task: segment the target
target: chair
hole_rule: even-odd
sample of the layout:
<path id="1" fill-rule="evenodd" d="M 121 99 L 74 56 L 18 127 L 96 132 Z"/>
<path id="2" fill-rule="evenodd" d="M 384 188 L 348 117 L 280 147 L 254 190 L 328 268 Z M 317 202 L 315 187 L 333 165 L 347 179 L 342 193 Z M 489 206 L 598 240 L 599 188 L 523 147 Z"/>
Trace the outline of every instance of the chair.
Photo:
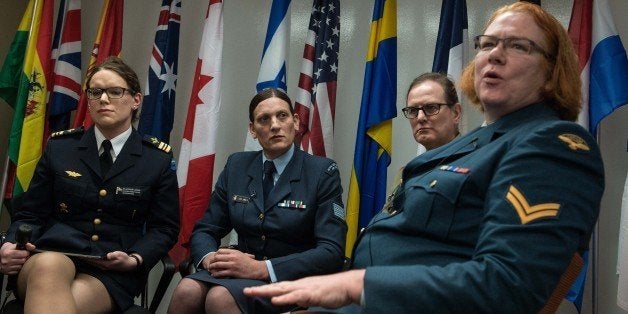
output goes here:
<path id="1" fill-rule="evenodd" d="M 539 313 L 546 314 L 555 313 L 560 305 L 567 294 L 570 288 L 574 282 L 577 278 L 580 272 L 583 265 L 583 260 L 579 253 L 575 253 L 572 258 L 571 261 L 566 270 L 562 275 L 556 287 L 550 296 L 547 302 L 544 306 Z"/>

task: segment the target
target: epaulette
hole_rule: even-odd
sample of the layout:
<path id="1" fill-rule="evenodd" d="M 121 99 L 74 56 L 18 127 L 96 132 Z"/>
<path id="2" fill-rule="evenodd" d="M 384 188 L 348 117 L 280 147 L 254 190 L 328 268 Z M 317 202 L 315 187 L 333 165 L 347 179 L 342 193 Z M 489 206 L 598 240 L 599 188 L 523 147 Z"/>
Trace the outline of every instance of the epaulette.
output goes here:
<path id="1" fill-rule="evenodd" d="M 71 129 L 60 131 L 55 132 L 51 133 L 50 137 L 52 138 L 69 135 L 72 134 L 80 134 L 84 132 L 84 128 L 82 126 L 80 127 Z"/>
<path id="2" fill-rule="evenodd" d="M 168 144 L 159 140 L 159 139 L 153 136 L 151 136 L 145 135 L 142 140 L 151 144 L 160 150 L 165 151 L 163 152 L 170 153 L 171 151 L 171 146 Z"/>

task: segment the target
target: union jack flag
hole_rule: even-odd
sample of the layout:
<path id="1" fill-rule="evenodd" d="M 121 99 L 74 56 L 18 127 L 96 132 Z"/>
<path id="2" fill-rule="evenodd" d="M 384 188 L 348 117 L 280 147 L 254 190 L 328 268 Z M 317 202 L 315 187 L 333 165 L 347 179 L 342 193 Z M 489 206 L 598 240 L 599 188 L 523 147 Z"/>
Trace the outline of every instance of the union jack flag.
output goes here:
<path id="1" fill-rule="evenodd" d="M 150 61 L 144 99 L 138 127 L 139 132 L 155 136 L 165 142 L 169 142 L 169 137 L 173 126 L 177 72 L 180 20 L 181 0 L 163 0 Z"/>
<path id="2" fill-rule="evenodd" d="M 51 132 L 67 129 L 70 125 L 70 117 L 71 111 L 76 109 L 81 93 L 81 0 L 61 0 L 52 48 L 53 76 L 53 87 L 49 102 L 49 128 Z"/>
<path id="3" fill-rule="evenodd" d="M 301 149 L 315 155 L 331 157 L 333 153 L 333 135 L 336 97 L 338 62 L 340 19 L 340 7 L 339 0 L 314 0 L 307 39 L 305 44 L 297 94 L 295 101 L 295 109 L 300 121 L 300 143 Z"/>

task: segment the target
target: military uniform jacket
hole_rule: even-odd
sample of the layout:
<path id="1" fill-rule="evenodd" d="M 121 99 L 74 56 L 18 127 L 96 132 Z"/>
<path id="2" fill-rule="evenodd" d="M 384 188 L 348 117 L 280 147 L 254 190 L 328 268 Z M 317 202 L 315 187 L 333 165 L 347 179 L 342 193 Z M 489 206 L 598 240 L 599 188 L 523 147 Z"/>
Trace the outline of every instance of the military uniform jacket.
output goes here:
<path id="1" fill-rule="evenodd" d="M 21 210 L 15 213 L 8 239 L 14 241 L 15 231 L 20 224 L 30 224 L 33 228 L 32 242 L 40 249 L 47 249 L 97 255 L 102 255 L 112 251 L 137 252 L 143 257 L 146 272 L 165 255 L 176 241 L 179 229 L 178 192 L 176 176 L 172 163 L 172 154 L 158 148 L 158 140 L 145 139 L 134 129 L 107 174 L 103 176 L 100 169 L 99 156 L 93 128 L 86 131 L 79 129 L 60 132 L 49 139 L 44 152 L 37 166 Z"/>
<path id="2" fill-rule="evenodd" d="M 332 160 L 308 154 L 296 148 L 292 158 L 277 181 L 264 205 L 262 189 L 262 178 L 263 174 L 262 151 L 252 152 L 241 152 L 231 155 L 217 181 L 207 211 L 197 223 L 191 237 L 191 251 L 193 262 L 197 266 L 205 255 L 218 249 L 222 238 L 234 227 L 238 234 L 238 249 L 244 252 L 253 254 L 257 260 L 270 259 L 278 280 L 288 280 L 310 275 L 328 273 L 341 270 L 343 262 L 347 227 L 344 218 L 344 211 L 341 199 L 342 189 L 337 166 Z"/>
<path id="3" fill-rule="evenodd" d="M 366 313 L 392 312 L 435 313 L 536 313 L 542 308 L 580 245 L 587 243 L 599 212 L 599 206 L 604 186 L 603 167 L 599 150 L 593 138 L 579 125 L 561 120 L 548 104 L 541 103 L 529 106 L 505 116 L 491 124 L 477 129 L 447 145 L 419 156 L 406 165 L 403 175 L 403 184 L 394 197 L 393 206 L 375 216 L 361 237 L 355 251 L 353 268 L 366 268 L 364 284 Z"/>

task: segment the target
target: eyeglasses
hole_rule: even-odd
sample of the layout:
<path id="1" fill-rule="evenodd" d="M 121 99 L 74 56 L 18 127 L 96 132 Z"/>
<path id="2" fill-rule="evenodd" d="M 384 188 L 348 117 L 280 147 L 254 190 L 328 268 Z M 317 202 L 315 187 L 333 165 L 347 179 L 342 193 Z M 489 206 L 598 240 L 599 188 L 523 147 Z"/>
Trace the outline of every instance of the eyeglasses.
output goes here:
<path id="1" fill-rule="evenodd" d="M 131 94 L 135 93 L 131 90 L 126 88 L 120 87 L 110 87 L 105 89 L 99 88 L 90 88 L 86 89 L 87 97 L 88 99 L 93 100 L 100 99 L 104 91 L 110 99 L 121 99 L 124 95 L 125 91 L 127 91 Z"/>
<path id="2" fill-rule="evenodd" d="M 546 58 L 551 59 L 550 55 L 546 51 L 533 41 L 529 39 L 516 37 L 500 38 L 495 36 L 485 35 L 480 35 L 475 37 L 474 41 L 476 50 L 487 52 L 493 49 L 501 42 L 503 42 L 503 46 L 506 51 L 522 55 L 530 54 L 533 52 L 538 52 L 544 55 Z"/>
<path id="3" fill-rule="evenodd" d="M 421 110 L 423 111 L 425 116 L 432 116 L 438 114 L 441 106 L 447 105 L 449 104 L 439 103 L 429 103 L 419 107 L 406 107 L 402 109 L 401 109 L 403 113 L 406 118 L 411 119 L 416 118 Z"/>

